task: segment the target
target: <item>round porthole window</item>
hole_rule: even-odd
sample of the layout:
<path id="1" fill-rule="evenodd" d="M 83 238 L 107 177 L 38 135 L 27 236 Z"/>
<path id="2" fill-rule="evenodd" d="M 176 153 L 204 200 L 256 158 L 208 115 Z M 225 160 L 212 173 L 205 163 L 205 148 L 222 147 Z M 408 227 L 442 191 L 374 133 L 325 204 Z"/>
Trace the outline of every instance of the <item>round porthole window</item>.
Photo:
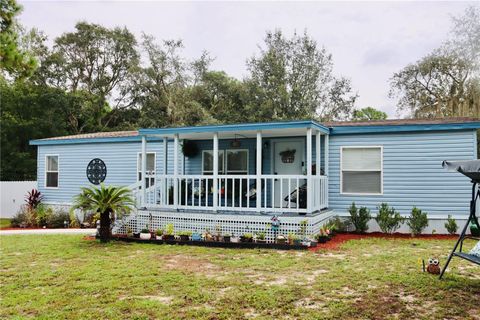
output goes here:
<path id="1" fill-rule="evenodd" d="M 107 169 L 105 164 L 102 159 L 96 158 L 92 160 L 91 160 L 88 165 L 86 170 L 86 174 L 88 179 L 92 184 L 97 185 L 98 185 L 105 180 L 107 173 Z"/>

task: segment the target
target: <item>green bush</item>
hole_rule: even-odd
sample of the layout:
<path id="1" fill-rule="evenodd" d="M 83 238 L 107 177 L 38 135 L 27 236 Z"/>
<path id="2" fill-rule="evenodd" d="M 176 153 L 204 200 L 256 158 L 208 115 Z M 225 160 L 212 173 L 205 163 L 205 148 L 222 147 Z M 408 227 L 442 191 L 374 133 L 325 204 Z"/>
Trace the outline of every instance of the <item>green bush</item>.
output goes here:
<path id="1" fill-rule="evenodd" d="M 65 220 L 67 223 L 67 227 L 69 224 L 70 216 L 68 212 L 62 210 L 54 211 L 52 209 L 52 213 L 48 216 L 46 223 L 47 227 L 50 228 L 64 228 L 65 226 Z"/>
<path id="2" fill-rule="evenodd" d="M 448 215 L 447 222 L 445 223 L 445 227 L 448 232 L 448 233 L 453 235 L 457 233 L 458 227 L 458 226 L 455 219 L 453 219 L 451 215 Z"/>
<path id="3" fill-rule="evenodd" d="M 413 207 L 411 214 L 411 215 L 408 219 L 407 224 L 410 228 L 412 235 L 416 235 L 421 234 L 424 229 L 428 226 L 428 220 L 427 213 L 423 212 L 419 209 L 415 207 Z"/>
<path id="4" fill-rule="evenodd" d="M 14 227 L 19 227 L 28 226 L 26 225 L 27 217 L 27 213 L 25 209 L 23 208 L 22 208 L 12 217 L 11 222 L 11 226 Z"/>
<path id="5" fill-rule="evenodd" d="M 353 202 L 349 209 L 350 216 L 350 220 L 354 227 L 356 232 L 365 233 L 368 229 L 368 223 L 371 219 L 370 210 L 365 207 L 361 207 L 359 211 Z"/>
<path id="6" fill-rule="evenodd" d="M 400 227 L 404 220 L 404 219 L 394 208 L 390 208 L 387 203 L 383 203 L 378 207 L 379 213 L 375 219 L 383 233 L 392 233 L 396 231 Z"/>

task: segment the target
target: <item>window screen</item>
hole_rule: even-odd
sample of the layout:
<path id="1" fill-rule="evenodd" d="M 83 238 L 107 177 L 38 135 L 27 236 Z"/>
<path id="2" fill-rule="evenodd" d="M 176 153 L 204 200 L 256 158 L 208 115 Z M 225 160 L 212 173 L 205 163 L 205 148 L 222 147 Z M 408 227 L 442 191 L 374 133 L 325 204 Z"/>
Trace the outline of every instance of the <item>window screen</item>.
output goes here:
<path id="1" fill-rule="evenodd" d="M 342 193 L 349 193 L 382 194 L 382 151 L 380 147 L 357 148 L 345 147 L 342 150 Z"/>

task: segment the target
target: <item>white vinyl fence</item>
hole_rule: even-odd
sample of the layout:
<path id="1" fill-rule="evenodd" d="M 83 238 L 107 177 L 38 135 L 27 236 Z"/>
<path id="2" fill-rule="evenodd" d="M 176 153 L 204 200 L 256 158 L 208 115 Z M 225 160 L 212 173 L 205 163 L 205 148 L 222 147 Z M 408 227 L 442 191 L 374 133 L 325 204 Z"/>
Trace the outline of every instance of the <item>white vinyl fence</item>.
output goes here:
<path id="1" fill-rule="evenodd" d="M 0 181 L 0 218 L 10 218 L 14 216 L 20 208 L 25 202 L 25 197 L 26 193 L 37 187 L 37 181 Z"/>

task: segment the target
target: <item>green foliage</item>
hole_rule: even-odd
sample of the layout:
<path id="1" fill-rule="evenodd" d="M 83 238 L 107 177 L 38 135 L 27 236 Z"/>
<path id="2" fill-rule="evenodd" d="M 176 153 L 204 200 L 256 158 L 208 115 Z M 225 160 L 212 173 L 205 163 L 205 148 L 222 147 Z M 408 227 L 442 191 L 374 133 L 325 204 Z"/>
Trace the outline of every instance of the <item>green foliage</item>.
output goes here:
<path id="1" fill-rule="evenodd" d="M 87 212 L 96 212 L 100 213 L 100 238 L 103 243 L 109 240 L 111 233 L 111 223 L 114 218 L 114 214 L 120 217 L 130 212 L 135 204 L 135 202 L 132 197 L 130 189 L 124 187 L 106 186 L 102 183 L 99 187 L 82 187 L 79 195 L 75 196 L 73 208 L 76 209 L 80 209 Z"/>
<path id="2" fill-rule="evenodd" d="M 338 78 L 334 76 L 332 71 L 333 65 L 332 56 L 323 48 L 318 47 L 316 41 L 305 32 L 301 35 L 296 33 L 289 39 L 279 30 L 272 32 L 267 32 L 264 42 L 264 46 L 259 55 L 252 58 L 248 61 L 248 68 L 250 72 L 249 83 L 251 90 L 256 93 L 251 97 L 254 108 L 251 112 L 255 112 L 256 118 L 277 120 L 315 118 L 325 120 L 344 119 L 350 117 L 357 95 L 352 93 L 350 81 L 344 78 Z"/>
<path id="3" fill-rule="evenodd" d="M 156 235 L 160 237 L 161 236 L 164 234 L 164 230 L 162 229 L 157 229 L 156 231 Z"/>
<path id="4" fill-rule="evenodd" d="M 428 226 L 428 220 L 427 213 L 415 207 L 413 207 L 411 214 L 407 221 L 407 224 L 410 228 L 412 234 L 415 235 L 421 234 L 424 229 Z"/>
<path id="5" fill-rule="evenodd" d="M 174 235 L 174 225 L 170 223 L 171 224 L 167 224 L 165 229 L 166 231 L 166 235 L 170 235 L 168 236 Z"/>
<path id="6" fill-rule="evenodd" d="M 401 225 L 404 221 L 404 217 L 401 217 L 400 213 L 393 208 L 394 207 L 389 207 L 387 203 L 382 203 L 378 208 L 379 211 L 377 216 L 375 219 L 379 226 L 382 232 L 391 234 L 397 230 Z"/>
<path id="7" fill-rule="evenodd" d="M 23 209 L 21 209 L 12 217 L 11 222 L 11 226 L 14 227 L 24 227 L 28 225 L 26 225 L 27 217 L 27 211 Z"/>
<path id="8" fill-rule="evenodd" d="M 15 76 L 23 77 L 28 76 L 33 72 L 37 65 L 37 62 L 30 52 L 22 50 L 18 33 L 19 29 L 16 20 L 16 16 L 21 12 L 21 6 L 14 0 L 2 0 L 0 3 L 0 60 L 0 70 Z"/>
<path id="9" fill-rule="evenodd" d="M 23 206 L 12 219 L 11 223 L 12 227 L 36 227 L 59 228 L 64 228 L 66 220 L 68 224 L 71 219 L 69 213 L 62 210 L 56 210 L 54 207 L 42 204 L 40 204 L 35 208 L 30 210 L 27 206 Z"/>
<path id="10" fill-rule="evenodd" d="M 261 240 L 265 240 L 266 236 L 265 232 L 259 232 L 257 235 L 257 239 Z"/>
<path id="11" fill-rule="evenodd" d="M 150 232 L 147 228 L 143 228 L 141 231 L 141 233 L 150 233 Z"/>
<path id="12" fill-rule="evenodd" d="M 368 223 L 371 219 L 370 210 L 365 207 L 361 207 L 359 211 L 353 201 L 352 204 L 349 208 L 350 218 L 350 220 L 354 227 L 356 232 L 365 233 L 368 229 Z"/>
<path id="13" fill-rule="evenodd" d="M 383 120 L 387 119 L 387 115 L 386 113 L 376 109 L 372 107 L 365 107 L 367 108 L 357 109 L 353 111 L 352 120 L 355 121 L 364 121 L 379 120 Z"/>
<path id="14" fill-rule="evenodd" d="M 480 9 L 477 5 L 466 8 L 464 15 L 453 18 L 453 26 L 450 33 L 451 37 L 440 47 L 416 62 L 408 65 L 398 72 L 394 74 L 391 80 L 391 86 L 390 97 L 398 97 L 397 110 L 401 112 L 408 111 L 412 117 L 425 118 L 458 117 L 466 116 L 479 117 L 480 109 Z"/>
<path id="15" fill-rule="evenodd" d="M 448 232 L 448 233 L 453 235 L 457 233 L 458 227 L 458 226 L 455 219 L 453 219 L 451 215 L 448 215 L 447 221 L 444 226 Z"/>

